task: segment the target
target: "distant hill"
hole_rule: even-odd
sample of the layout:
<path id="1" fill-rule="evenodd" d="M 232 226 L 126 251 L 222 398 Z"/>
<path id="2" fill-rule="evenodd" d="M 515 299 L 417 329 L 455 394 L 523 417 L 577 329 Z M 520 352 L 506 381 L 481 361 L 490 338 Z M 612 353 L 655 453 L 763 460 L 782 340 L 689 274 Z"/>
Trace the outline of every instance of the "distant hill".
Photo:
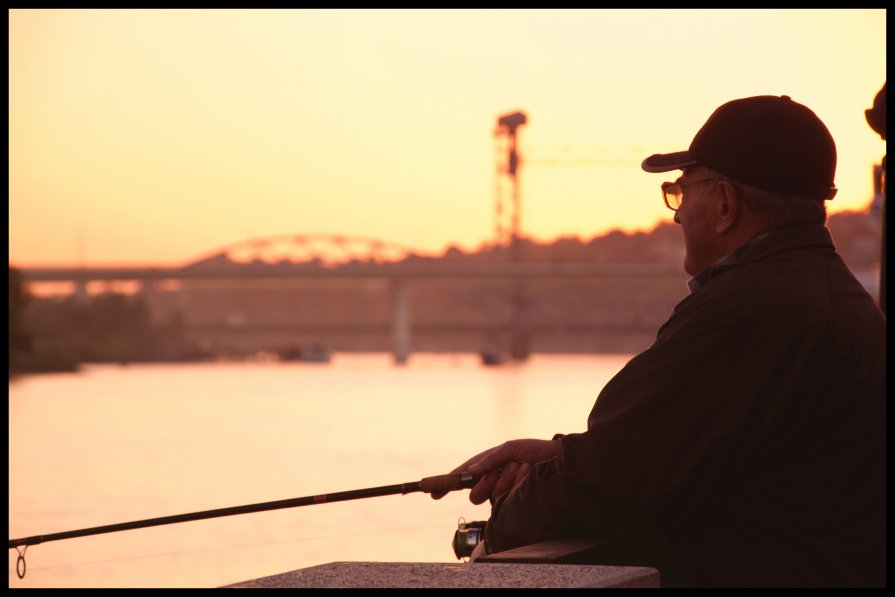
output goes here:
<path id="1" fill-rule="evenodd" d="M 591 263 L 648 263 L 681 264 L 684 256 L 683 236 L 679 225 L 669 222 L 660 224 L 651 230 L 627 233 L 618 229 L 587 239 L 572 236 L 562 237 L 548 243 L 541 243 L 525 238 L 521 239 L 520 255 L 523 261 L 534 263 L 586 262 Z M 827 222 L 838 251 L 851 268 L 861 270 L 873 267 L 880 262 L 881 224 L 866 212 L 847 211 L 830 215 Z M 448 247 L 437 259 L 452 262 L 478 262 L 507 260 L 509 256 L 505 248 L 497 249 L 490 245 L 485 245 L 477 250 L 468 253 L 455 246 Z"/>
<path id="2" fill-rule="evenodd" d="M 831 232 L 838 251 L 849 266 L 855 269 L 865 269 L 879 264 L 881 255 L 881 222 L 871 216 L 867 212 L 847 211 L 838 213 L 829 217 L 827 225 Z"/>

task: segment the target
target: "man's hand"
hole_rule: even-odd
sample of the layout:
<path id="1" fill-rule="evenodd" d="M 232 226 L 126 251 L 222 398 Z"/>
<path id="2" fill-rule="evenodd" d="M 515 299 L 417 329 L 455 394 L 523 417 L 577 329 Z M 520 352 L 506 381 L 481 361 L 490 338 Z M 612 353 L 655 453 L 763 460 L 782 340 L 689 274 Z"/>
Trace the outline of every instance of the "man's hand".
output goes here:
<path id="1" fill-rule="evenodd" d="M 510 490 L 524 478 L 533 464 L 552 458 L 561 452 L 560 441 L 529 439 L 512 440 L 474 456 L 452 471 L 452 473 L 469 472 L 480 479 L 470 492 L 470 501 L 474 504 L 480 504 L 489 499 L 493 500 Z M 439 499 L 445 495 L 444 493 L 431 493 L 432 499 Z"/>

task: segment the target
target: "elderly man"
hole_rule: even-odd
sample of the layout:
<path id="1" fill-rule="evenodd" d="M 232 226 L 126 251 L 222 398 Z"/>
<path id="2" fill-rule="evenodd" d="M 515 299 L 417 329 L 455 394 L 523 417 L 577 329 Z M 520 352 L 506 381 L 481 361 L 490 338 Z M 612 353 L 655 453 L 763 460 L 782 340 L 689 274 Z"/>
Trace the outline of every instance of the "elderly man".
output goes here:
<path id="1" fill-rule="evenodd" d="M 696 135 L 687 151 L 648 157 L 641 166 L 648 172 L 683 171 L 675 181 L 661 184 L 664 201 L 683 231 L 690 292 L 675 308 L 651 347 L 633 358 L 600 392 L 583 432 L 555 436 L 553 440 L 516 439 L 479 454 L 456 468 L 481 477 L 469 496 L 474 504 L 490 498 L 493 509 L 475 556 L 556 538 L 595 537 L 614 545 L 612 562 L 659 567 L 664 586 L 885 586 L 885 318 L 882 312 L 839 257 L 826 226 L 825 202 L 835 196 L 836 147 L 828 129 L 811 110 L 786 96 L 755 96 L 720 105 Z"/>

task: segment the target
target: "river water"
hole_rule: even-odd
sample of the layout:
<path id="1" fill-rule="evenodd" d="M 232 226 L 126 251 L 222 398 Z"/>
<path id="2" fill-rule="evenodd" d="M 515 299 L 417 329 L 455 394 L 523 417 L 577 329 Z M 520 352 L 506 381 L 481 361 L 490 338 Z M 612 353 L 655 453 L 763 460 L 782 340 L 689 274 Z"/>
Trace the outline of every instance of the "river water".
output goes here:
<path id="1" fill-rule="evenodd" d="M 27 376 L 9 382 L 9 538 L 19 538 L 178 514 L 413 481 L 448 472 L 472 455 L 511 438 L 550 438 L 554 433 L 582 431 L 597 393 L 632 355 L 534 355 L 527 363 L 484 368 L 475 355 L 413 355 L 407 365 L 397 368 L 387 354 L 335 354 L 329 364 L 263 362 L 86 366 L 80 373 Z M 27 548 L 27 576 L 16 577 L 17 550 L 9 550 L 9 587 L 214 587 L 335 561 L 457 562 L 450 545 L 459 518 L 485 520 L 490 507 L 471 505 L 464 490 L 435 501 L 421 492 L 240 515 L 49 542 Z"/>

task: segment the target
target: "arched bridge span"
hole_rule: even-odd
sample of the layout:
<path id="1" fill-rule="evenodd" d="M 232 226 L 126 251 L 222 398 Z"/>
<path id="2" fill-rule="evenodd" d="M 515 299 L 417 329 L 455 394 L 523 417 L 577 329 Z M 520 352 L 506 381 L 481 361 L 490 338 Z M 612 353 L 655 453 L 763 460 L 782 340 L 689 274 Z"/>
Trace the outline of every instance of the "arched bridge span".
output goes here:
<path id="1" fill-rule="evenodd" d="M 227 245 L 190 262 L 188 266 L 206 265 L 311 263 L 326 266 L 338 266 L 352 263 L 373 264 L 400 262 L 412 256 L 419 256 L 420 252 L 401 244 L 354 235 L 318 234 L 285 234 L 251 239 Z"/>

